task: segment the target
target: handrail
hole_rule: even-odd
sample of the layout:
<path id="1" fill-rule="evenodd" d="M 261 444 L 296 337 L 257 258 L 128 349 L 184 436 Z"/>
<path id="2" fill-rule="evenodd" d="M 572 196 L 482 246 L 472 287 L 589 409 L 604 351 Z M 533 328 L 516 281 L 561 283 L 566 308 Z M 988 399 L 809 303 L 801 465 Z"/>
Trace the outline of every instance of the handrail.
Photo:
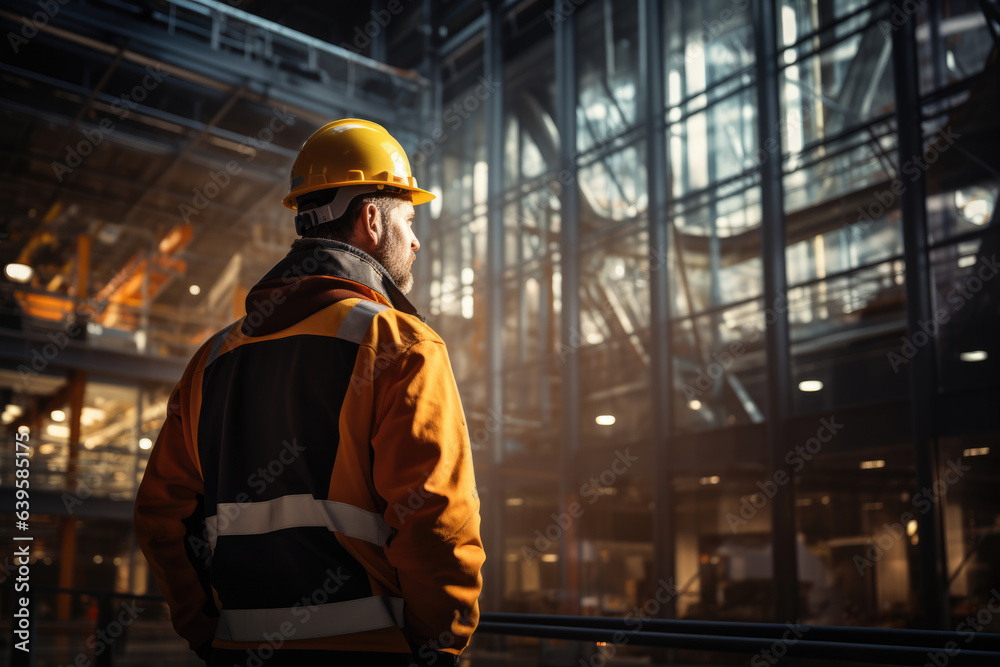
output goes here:
<path id="1" fill-rule="evenodd" d="M 478 633 L 612 644 L 719 652 L 828 659 L 855 662 L 907 665 L 923 664 L 937 657 L 946 656 L 949 667 L 1000 664 L 1000 633 L 923 630 L 745 622 L 606 617 L 486 612 L 481 615 Z M 38 587 L 37 592 L 96 596 L 105 600 L 113 598 L 149 601 L 165 601 L 161 596 L 124 593 L 95 589 L 69 589 L 54 587 Z M 110 609 L 103 603 L 102 615 L 107 619 Z"/>
<path id="2" fill-rule="evenodd" d="M 593 617 L 498 613 L 483 613 L 478 631 L 484 633 L 656 647 L 743 653 L 773 652 L 780 646 L 784 655 L 799 657 L 835 659 L 846 661 L 905 665 L 924 664 L 932 654 L 946 655 L 950 665 L 1000 665 L 1000 635 L 989 633 L 966 633 L 901 629 L 860 628 L 787 624 Z"/>

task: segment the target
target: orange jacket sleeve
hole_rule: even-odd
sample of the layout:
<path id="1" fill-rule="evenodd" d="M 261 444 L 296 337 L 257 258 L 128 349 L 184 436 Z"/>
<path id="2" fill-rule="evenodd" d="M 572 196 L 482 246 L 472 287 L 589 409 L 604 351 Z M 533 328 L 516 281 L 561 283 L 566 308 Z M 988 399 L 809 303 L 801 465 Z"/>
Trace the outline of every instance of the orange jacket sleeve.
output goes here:
<path id="1" fill-rule="evenodd" d="M 150 456 L 137 496 L 134 515 L 137 539 L 171 611 L 171 621 L 177 633 L 186 640 L 194 651 L 213 639 L 217 622 L 217 610 L 208 592 L 207 575 L 203 563 L 209 547 L 204 540 L 204 520 L 202 503 L 203 483 L 198 467 L 192 457 L 193 440 L 181 418 L 181 401 L 188 397 L 179 385 L 171 395 L 165 421 Z"/>
<path id="2" fill-rule="evenodd" d="M 405 604 L 407 629 L 412 642 L 420 648 L 458 654 L 466 647 L 479 620 L 478 598 L 482 587 L 481 568 L 485 557 L 480 535 L 479 497 L 476 491 L 470 443 L 463 410 L 445 346 L 440 340 L 420 340 L 409 347 L 400 357 L 381 388 L 376 391 L 376 421 L 372 445 L 374 451 L 373 478 L 376 490 L 387 505 L 383 518 L 396 531 L 385 550 L 388 561 L 397 571 Z"/>

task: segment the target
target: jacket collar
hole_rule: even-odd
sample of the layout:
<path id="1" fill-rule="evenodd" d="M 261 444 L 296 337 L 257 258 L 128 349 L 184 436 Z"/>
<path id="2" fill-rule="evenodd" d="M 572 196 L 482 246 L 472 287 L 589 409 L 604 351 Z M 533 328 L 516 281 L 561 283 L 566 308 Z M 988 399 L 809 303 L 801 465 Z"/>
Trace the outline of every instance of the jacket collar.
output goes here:
<path id="1" fill-rule="evenodd" d="M 413 305 L 399 289 L 390 275 L 371 255 L 351 245 L 334 240 L 305 238 L 300 238 L 293 241 L 290 252 L 262 278 L 261 282 L 282 278 L 306 276 L 326 276 L 350 280 L 365 286 L 380 294 L 396 309 L 424 320 Z"/>

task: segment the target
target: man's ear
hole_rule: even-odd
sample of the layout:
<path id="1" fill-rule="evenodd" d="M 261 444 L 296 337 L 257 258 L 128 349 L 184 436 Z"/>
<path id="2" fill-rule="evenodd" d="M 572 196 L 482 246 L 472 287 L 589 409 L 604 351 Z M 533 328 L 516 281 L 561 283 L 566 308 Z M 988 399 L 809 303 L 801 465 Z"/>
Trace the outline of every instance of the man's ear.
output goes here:
<path id="1" fill-rule="evenodd" d="M 367 250 L 376 248 L 382 235 L 384 228 L 384 221 L 382 221 L 378 207 L 372 203 L 366 203 L 360 210 L 358 214 L 359 218 L 356 223 L 356 233 L 364 245 L 370 247 L 361 249 Z"/>

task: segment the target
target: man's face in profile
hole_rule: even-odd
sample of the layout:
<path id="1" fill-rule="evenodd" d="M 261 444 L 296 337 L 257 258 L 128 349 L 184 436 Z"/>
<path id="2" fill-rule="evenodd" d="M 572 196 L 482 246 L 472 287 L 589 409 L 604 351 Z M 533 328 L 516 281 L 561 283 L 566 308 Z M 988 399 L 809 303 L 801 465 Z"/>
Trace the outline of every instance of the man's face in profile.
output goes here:
<path id="1" fill-rule="evenodd" d="M 415 258 L 415 253 L 421 245 L 411 230 L 414 217 L 414 208 L 412 202 L 401 199 L 388 212 L 387 219 L 383 220 L 383 233 L 373 253 L 373 257 L 386 269 L 403 294 L 409 293 L 413 285 L 413 277 L 410 269 Z"/>

